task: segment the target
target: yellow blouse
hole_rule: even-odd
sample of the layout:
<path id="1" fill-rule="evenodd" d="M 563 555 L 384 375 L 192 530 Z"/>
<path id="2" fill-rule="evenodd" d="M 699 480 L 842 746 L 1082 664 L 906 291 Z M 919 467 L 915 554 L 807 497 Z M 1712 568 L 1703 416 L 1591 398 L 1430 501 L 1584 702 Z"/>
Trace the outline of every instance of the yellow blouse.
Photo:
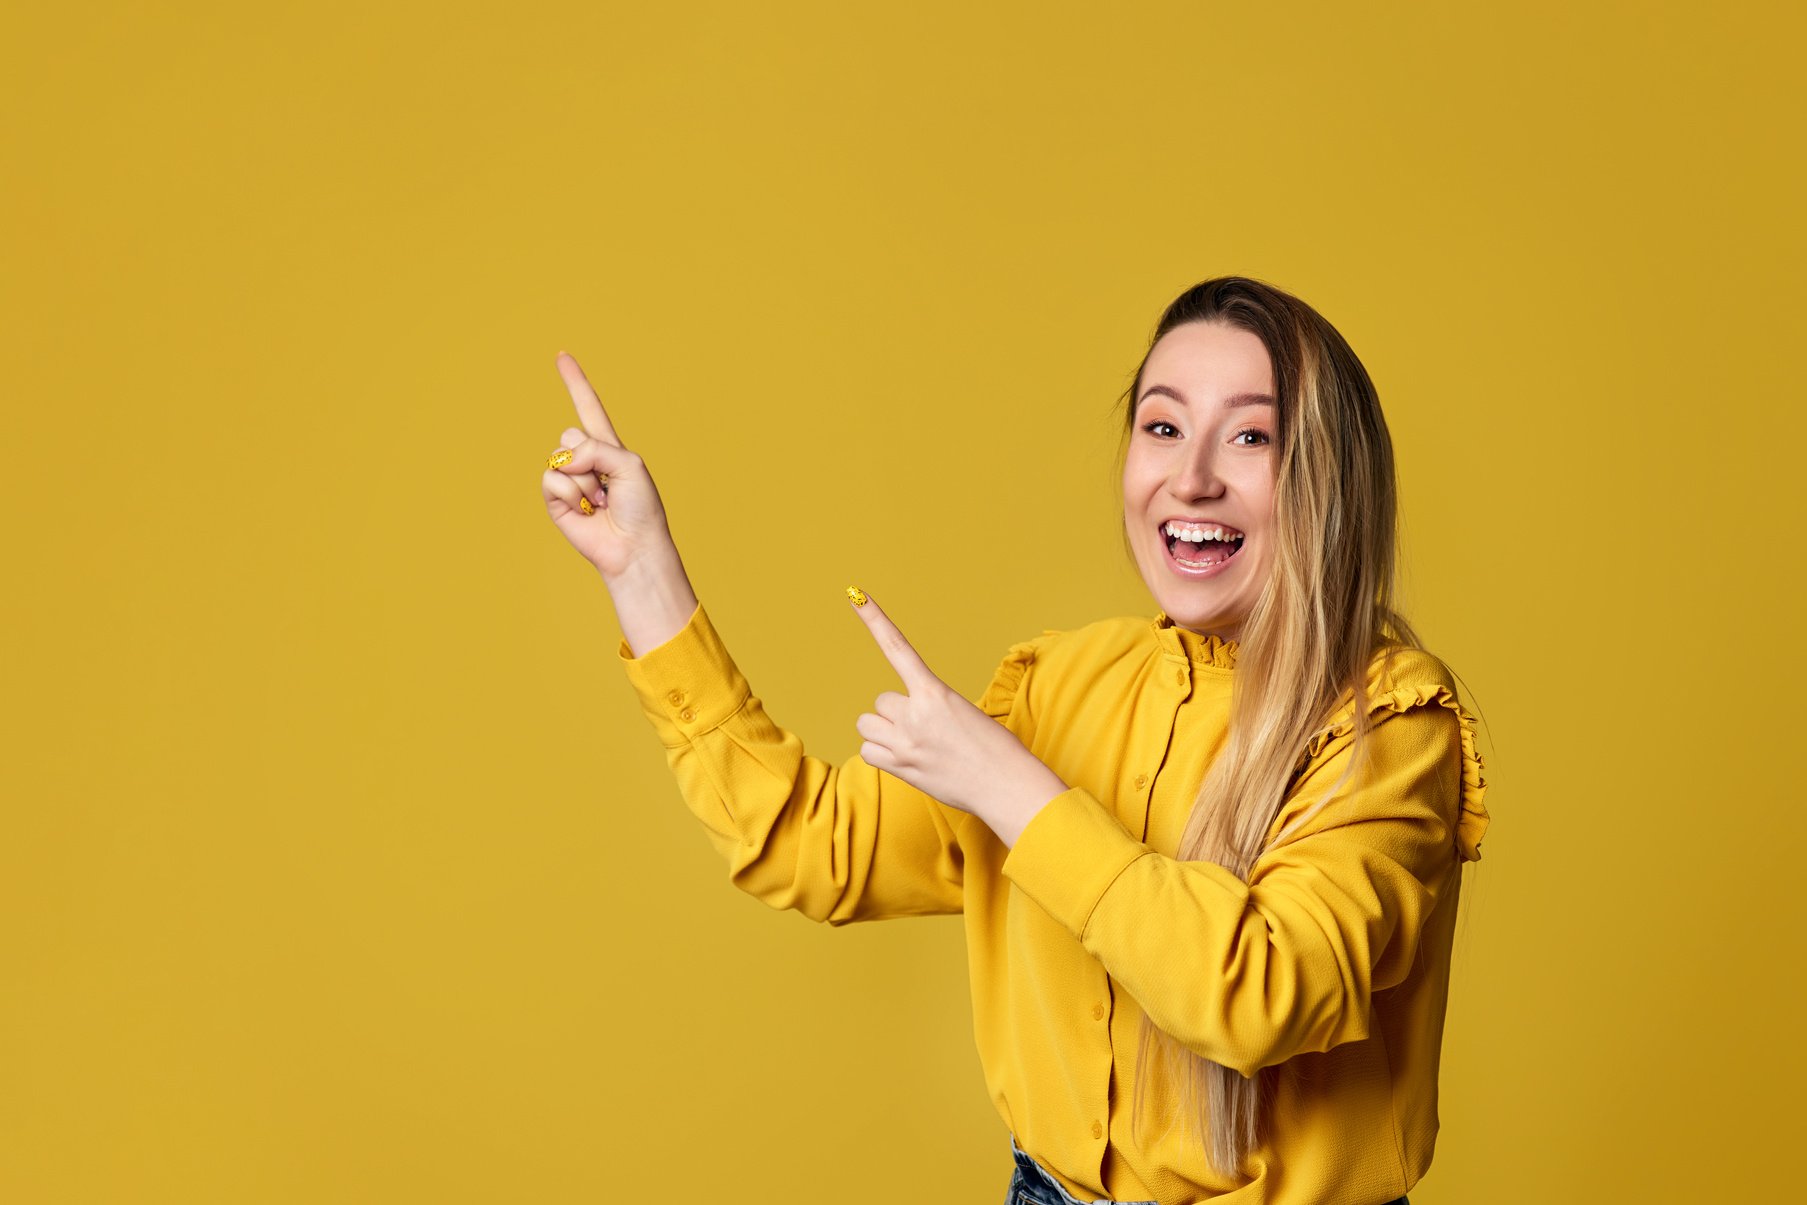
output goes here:
<path id="1" fill-rule="evenodd" d="M 1013 645 L 978 701 L 1068 784 L 1007 849 L 984 823 L 853 757 L 837 767 L 805 754 L 800 739 L 769 719 L 699 604 L 681 633 L 636 659 L 623 639 L 617 652 L 689 805 L 728 864 L 732 883 L 766 902 L 833 925 L 901 916 L 964 913 L 977 1043 L 991 1097 L 1015 1140 L 1082 1200 L 1362 1205 L 1403 1195 L 1428 1169 L 1437 1130 L 1437 1075 L 1462 861 L 1476 859 L 1488 818 L 1472 719 L 1460 704 L 1447 670 L 1433 655 L 1407 650 L 1370 677 L 1373 771 L 1357 777 L 1289 842 L 1262 855 L 1245 881 L 1220 866 L 1172 857 L 1207 765 L 1224 746 L 1237 644 L 1174 626 L 1166 616 L 1112 618 Z M 1156 1080 L 1151 1125 L 1132 1135 L 1129 1116 L 1142 1011 L 1170 1036 L 1244 1075 L 1284 1062 L 1265 1139 L 1238 1180 L 1212 1173 L 1182 1122 L 1162 1122 L 1178 1088 Z M 1312 742 L 1270 838 L 1336 781 L 1349 760 L 1353 705 Z"/>

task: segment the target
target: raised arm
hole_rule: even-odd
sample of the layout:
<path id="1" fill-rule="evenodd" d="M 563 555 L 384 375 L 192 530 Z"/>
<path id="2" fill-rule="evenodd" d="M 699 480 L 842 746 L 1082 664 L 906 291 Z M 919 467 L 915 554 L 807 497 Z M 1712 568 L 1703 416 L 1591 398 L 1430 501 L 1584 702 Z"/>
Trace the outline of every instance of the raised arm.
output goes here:
<path id="1" fill-rule="evenodd" d="M 636 655 L 667 641 L 686 625 L 698 602 L 669 529 L 661 497 L 641 456 L 623 447 L 600 400 L 573 357 L 561 351 L 556 364 L 575 407 L 580 427 L 565 429 L 541 479 L 544 499 L 554 524 L 579 553 L 597 569 L 610 593 L 625 640 Z"/>
<path id="2" fill-rule="evenodd" d="M 694 593 L 671 534 L 660 497 L 643 459 L 622 446 L 600 401 L 573 358 L 561 352 L 557 363 L 582 425 L 565 431 L 542 479 L 547 508 L 557 528 L 603 577 L 623 631 L 618 656 L 665 751 L 683 797 L 729 865 L 732 882 L 774 907 L 792 909 L 827 923 L 960 911 L 964 895 L 958 826 L 966 820 L 908 784 L 854 757 L 838 767 L 806 754 L 798 737 L 773 723 L 740 672 Z"/>
<path id="3" fill-rule="evenodd" d="M 777 909 L 792 909 L 829 924 L 961 911 L 964 867 L 960 829 L 969 819 L 855 755 L 837 766 L 808 754 L 798 736 L 774 723 L 747 683 L 701 605 L 672 640 L 635 659 L 624 639 L 617 651 L 645 714 L 659 736 L 684 799 L 726 861 L 735 885 Z"/>

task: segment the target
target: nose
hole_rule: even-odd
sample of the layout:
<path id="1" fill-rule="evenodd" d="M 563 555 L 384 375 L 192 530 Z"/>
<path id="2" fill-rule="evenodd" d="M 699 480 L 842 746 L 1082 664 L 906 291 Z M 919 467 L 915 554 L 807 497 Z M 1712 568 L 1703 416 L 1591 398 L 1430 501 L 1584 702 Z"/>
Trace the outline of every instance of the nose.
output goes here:
<path id="1" fill-rule="evenodd" d="M 1176 463 L 1170 481 L 1170 488 L 1176 497 L 1189 502 L 1220 497 L 1224 491 L 1224 483 L 1217 471 L 1217 449 L 1210 440 L 1199 439 L 1192 441 L 1192 445 Z"/>

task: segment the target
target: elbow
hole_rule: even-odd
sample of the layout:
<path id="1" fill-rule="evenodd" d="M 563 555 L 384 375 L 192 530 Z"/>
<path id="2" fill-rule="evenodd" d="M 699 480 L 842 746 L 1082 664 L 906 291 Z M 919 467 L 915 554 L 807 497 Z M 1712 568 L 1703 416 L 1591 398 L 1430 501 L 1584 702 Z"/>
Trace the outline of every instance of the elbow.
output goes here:
<path id="1" fill-rule="evenodd" d="M 1367 1038 L 1369 1030 L 1366 1015 L 1349 1012 L 1327 1024 L 1316 1025 L 1300 1024 L 1293 1018 L 1273 1018 L 1269 1024 L 1245 1026 L 1188 1044 L 1195 1052 L 1235 1071 L 1246 1078 L 1252 1078 L 1263 1068 L 1283 1063 L 1301 1054 L 1323 1052 L 1345 1043 Z"/>
<path id="2" fill-rule="evenodd" d="M 1158 1017 L 1150 1018 L 1193 1051 L 1250 1079 L 1264 1067 L 1280 1064 L 1300 1054 L 1326 1051 L 1341 1044 L 1366 1038 L 1371 1030 L 1367 985 L 1347 976 L 1310 976 L 1271 964 L 1258 979 L 1225 978 L 1218 993 L 1203 993 L 1196 1006 L 1184 1015 L 1170 1017 L 1171 1027 Z"/>
<path id="3" fill-rule="evenodd" d="M 1281 1064 L 1299 1055 L 1324 1052 L 1346 1043 L 1365 1039 L 1369 1034 L 1367 1015 L 1350 1012 L 1330 1024 L 1316 1027 L 1284 1026 L 1241 1042 L 1236 1049 L 1235 1062 L 1225 1064 L 1250 1079 L 1263 1068 Z"/>
<path id="4" fill-rule="evenodd" d="M 769 851 L 754 847 L 743 847 L 744 858 L 733 860 L 728 879 L 738 890 L 759 900 L 774 910 L 795 912 L 815 922 L 836 926 L 858 919 L 853 908 L 855 896 L 844 876 L 808 874 L 792 860 L 767 856 Z"/>
<path id="5" fill-rule="evenodd" d="M 1259 1028 L 1253 1029 L 1244 1045 L 1245 1068 L 1238 1068 L 1247 1077 L 1264 1067 L 1280 1064 L 1300 1054 L 1324 1052 L 1342 1044 L 1367 1038 L 1370 1032 L 1370 1012 L 1367 992 L 1362 986 L 1340 980 L 1317 990 L 1297 993 L 1282 1005 L 1268 1009 Z"/>

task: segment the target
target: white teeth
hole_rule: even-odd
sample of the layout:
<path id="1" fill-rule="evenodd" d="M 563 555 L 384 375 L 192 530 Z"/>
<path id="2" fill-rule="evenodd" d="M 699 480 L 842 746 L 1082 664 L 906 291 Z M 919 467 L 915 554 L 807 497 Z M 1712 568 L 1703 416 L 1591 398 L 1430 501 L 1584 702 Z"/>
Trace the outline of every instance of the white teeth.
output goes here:
<path id="1" fill-rule="evenodd" d="M 1232 542 L 1241 534 L 1222 526 L 1187 526 L 1171 521 L 1164 526 L 1165 533 L 1174 538 L 1194 543 L 1201 543 L 1208 539 L 1223 542 Z"/>

